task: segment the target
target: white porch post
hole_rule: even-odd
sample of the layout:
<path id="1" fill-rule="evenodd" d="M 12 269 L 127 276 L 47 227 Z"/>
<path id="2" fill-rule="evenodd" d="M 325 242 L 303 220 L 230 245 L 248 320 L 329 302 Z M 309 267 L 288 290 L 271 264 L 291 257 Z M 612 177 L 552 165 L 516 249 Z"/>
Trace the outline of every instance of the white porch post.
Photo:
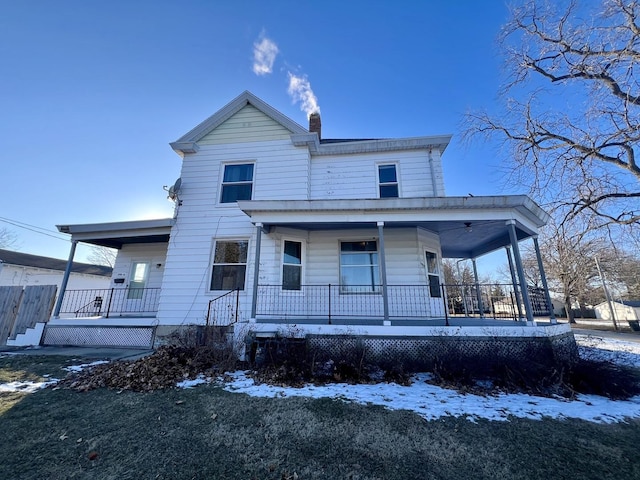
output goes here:
<path id="1" fill-rule="evenodd" d="M 535 326 L 528 290 L 526 284 L 522 262 L 519 250 L 517 235 L 515 227 L 515 220 L 508 220 L 506 224 L 508 228 L 511 244 L 513 251 L 516 268 L 520 282 L 520 289 L 522 296 L 526 314 L 527 322 L 528 325 Z"/>
<path id="2" fill-rule="evenodd" d="M 516 306 L 517 304 L 518 319 L 524 318 L 522 310 L 520 294 L 518 289 L 518 285 L 512 259 L 510 246 L 505 246 L 509 267 L 514 291 Z"/>
<path id="3" fill-rule="evenodd" d="M 255 321 L 256 317 L 257 307 L 257 299 L 259 279 L 259 271 L 261 248 L 261 238 L 263 223 L 255 223 L 256 229 L 256 245 L 255 249 L 254 270 L 251 313 L 251 320 Z"/>
<path id="4" fill-rule="evenodd" d="M 72 240 L 71 248 L 68 260 L 63 277 L 57 301 L 54 310 L 53 314 L 53 318 L 59 318 L 62 303 L 66 290 L 68 282 L 72 267 L 76 249 L 77 245 L 77 240 Z"/>
<path id="5" fill-rule="evenodd" d="M 484 310 L 482 301 L 482 297 L 480 289 L 479 280 L 477 269 L 476 259 L 473 257 L 472 262 L 476 291 L 476 295 L 477 299 L 480 318 L 484 318 Z"/>
<path id="6" fill-rule="evenodd" d="M 377 222 L 380 246 L 380 259 L 381 269 L 382 291 L 383 300 L 384 320 L 384 325 L 390 325 L 389 318 L 388 292 L 387 287 L 386 259 L 385 255 L 384 234 L 383 232 L 384 222 Z"/>
<path id="7" fill-rule="evenodd" d="M 549 309 L 550 321 L 551 324 L 557 324 L 557 320 L 554 313 L 553 309 L 553 305 L 550 296 L 546 276 L 544 269 L 538 241 L 538 236 L 534 234 L 533 238 L 534 246 L 536 254 L 539 272 L 541 277 L 542 284 L 544 289 L 545 297 Z"/>

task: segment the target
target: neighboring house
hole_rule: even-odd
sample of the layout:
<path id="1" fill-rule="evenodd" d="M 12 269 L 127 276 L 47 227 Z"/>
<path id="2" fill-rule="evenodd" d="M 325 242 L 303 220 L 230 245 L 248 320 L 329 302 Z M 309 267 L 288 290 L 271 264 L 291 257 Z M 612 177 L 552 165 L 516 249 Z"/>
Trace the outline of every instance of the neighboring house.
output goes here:
<path id="1" fill-rule="evenodd" d="M 53 258 L 0 249 L 0 286 L 56 285 L 59 289 L 62 282 L 67 261 Z M 68 289 L 104 289 L 110 286 L 112 271 L 111 267 L 73 262 L 67 286 Z"/>
<path id="2" fill-rule="evenodd" d="M 170 191 L 176 205 L 174 218 L 143 221 L 57 226 L 60 232 L 71 234 L 73 257 L 77 241 L 119 249 L 108 297 L 97 299 L 93 315 L 104 319 L 94 325 L 149 328 L 160 334 L 188 324 L 245 322 L 257 333 L 269 334 L 288 327 L 317 332 L 341 332 L 346 327 L 368 325 L 368 332 L 403 335 L 422 325 L 448 325 L 458 313 L 447 309 L 447 289 L 442 283 L 442 258 L 473 258 L 504 248 L 513 259 L 517 271 L 522 273 L 518 242 L 533 237 L 550 217 L 526 195 L 446 197 L 441 158 L 451 140 L 449 135 L 388 139 L 323 139 L 319 115 L 311 115 L 307 130 L 250 93 L 245 92 L 170 145 L 182 160 L 181 181 Z M 93 299 L 76 292 L 67 294 L 57 306 L 48 341 L 55 342 L 53 327 L 70 331 L 83 325 L 82 319 L 72 320 L 79 304 Z M 535 325 L 527 289 L 519 289 L 527 325 Z"/>
<path id="3" fill-rule="evenodd" d="M 594 307 L 597 319 L 611 320 L 611 308 L 612 306 L 616 321 L 640 320 L 640 301 L 636 300 L 637 301 L 612 301 L 610 306 L 608 302 L 602 302 Z"/>

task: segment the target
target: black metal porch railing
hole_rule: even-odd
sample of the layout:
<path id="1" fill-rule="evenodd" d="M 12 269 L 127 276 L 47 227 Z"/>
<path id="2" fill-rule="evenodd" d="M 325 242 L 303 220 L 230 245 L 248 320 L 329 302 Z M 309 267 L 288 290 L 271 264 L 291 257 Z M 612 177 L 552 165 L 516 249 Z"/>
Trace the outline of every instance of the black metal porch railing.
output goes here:
<path id="1" fill-rule="evenodd" d="M 140 315 L 153 315 L 157 313 L 161 288 L 111 288 L 109 289 L 66 290 L 61 304 L 60 314 L 65 316 L 82 317 L 90 317 L 97 316 L 107 318 L 115 316 Z"/>
<path id="2" fill-rule="evenodd" d="M 240 311 L 240 289 L 234 289 L 209 301 L 206 320 L 206 326 L 228 326 L 239 321 L 238 320 Z"/>
<path id="3" fill-rule="evenodd" d="M 388 313 L 390 319 L 418 319 L 461 317 L 480 317 L 518 320 L 525 311 L 521 298 L 519 310 L 513 285 L 509 284 L 492 284 L 446 285 L 387 285 Z M 284 290 L 281 285 L 259 285 L 257 297 L 256 316 L 285 319 L 290 318 L 326 319 L 330 323 L 332 318 L 384 318 L 383 286 L 362 285 L 354 286 L 326 284 L 324 285 L 301 285 L 299 290 Z M 530 295 L 536 314 L 548 314 L 545 301 L 541 294 L 539 299 L 532 297 L 530 288 Z"/>

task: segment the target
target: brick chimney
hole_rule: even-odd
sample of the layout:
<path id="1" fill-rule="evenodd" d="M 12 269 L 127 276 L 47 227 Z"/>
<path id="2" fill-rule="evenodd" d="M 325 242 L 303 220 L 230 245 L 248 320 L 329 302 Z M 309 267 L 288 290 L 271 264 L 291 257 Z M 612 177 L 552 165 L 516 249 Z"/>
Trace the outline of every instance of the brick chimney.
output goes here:
<path id="1" fill-rule="evenodd" d="M 315 112 L 310 114 L 309 119 L 309 132 L 312 133 L 314 132 L 318 134 L 318 138 L 321 139 L 321 118 L 319 113 Z"/>

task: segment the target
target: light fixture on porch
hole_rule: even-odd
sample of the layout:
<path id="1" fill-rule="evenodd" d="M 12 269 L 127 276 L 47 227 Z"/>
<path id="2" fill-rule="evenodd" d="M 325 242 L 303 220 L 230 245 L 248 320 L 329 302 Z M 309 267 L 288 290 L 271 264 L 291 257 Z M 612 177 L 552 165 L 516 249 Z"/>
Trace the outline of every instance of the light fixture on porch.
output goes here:
<path id="1" fill-rule="evenodd" d="M 473 228 L 472 230 L 471 222 L 464 222 L 466 232 L 472 232 Z"/>

